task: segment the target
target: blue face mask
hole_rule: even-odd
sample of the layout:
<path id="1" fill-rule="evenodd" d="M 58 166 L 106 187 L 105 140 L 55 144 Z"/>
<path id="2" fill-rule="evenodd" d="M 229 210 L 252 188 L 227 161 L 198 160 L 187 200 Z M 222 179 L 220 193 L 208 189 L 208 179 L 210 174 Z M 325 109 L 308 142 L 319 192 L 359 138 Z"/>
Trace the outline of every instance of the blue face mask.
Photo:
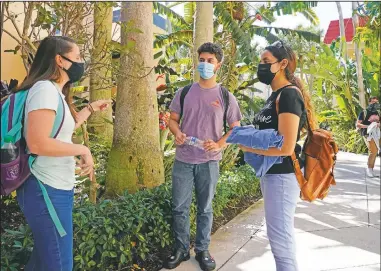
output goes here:
<path id="1" fill-rule="evenodd" d="M 198 72 L 199 71 L 201 78 L 207 80 L 213 77 L 214 75 L 214 65 L 210 63 L 204 62 L 200 62 L 197 68 Z"/>

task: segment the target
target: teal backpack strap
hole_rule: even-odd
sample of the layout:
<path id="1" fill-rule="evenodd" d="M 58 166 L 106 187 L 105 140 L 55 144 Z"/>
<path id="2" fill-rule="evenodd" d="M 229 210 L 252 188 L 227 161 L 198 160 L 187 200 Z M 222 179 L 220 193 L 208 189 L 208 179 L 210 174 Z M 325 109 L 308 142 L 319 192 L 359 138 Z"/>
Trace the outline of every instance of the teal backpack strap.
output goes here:
<path id="1" fill-rule="evenodd" d="M 24 107 L 27 95 L 27 91 L 19 91 L 19 92 L 11 94 L 6 100 L 2 102 L 1 107 L 1 147 L 4 143 L 4 138 L 7 136 L 12 136 L 12 137 L 16 143 L 22 136 L 22 131 L 23 123 L 22 123 L 24 111 Z"/>
<path id="2" fill-rule="evenodd" d="M 44 200 L 47 206 L 48 210 L 49 213 L 52 219 L 55 226 L 61 237 L 63 237 L 67 234 L 60 221 L 52 203 L 45 188 L 43 184 L 38 180 L 39 185 L 42 191 Z"/>
<path id="3" fill-rule="evenodd" d="M 20 132 L 23 126 L 21 122 L 19 122 L 14 126 L 13 126 L 11 130 L 7 133 L 7 136 L 11 136 L 11 137 L 15 138 L 17 132 L 18 134 L 19 130 Z"/>
<path id="4" fill-rule="evenodd" d="M 61 237 L 63 237 L 67 234 L 61 223 L 45 187 L 39 179 L 38 181 L 39 185 L 42 191 L 44 200 L 46 205 L 48 209 L 49 214 L 52 219 L 55 226 Z M 62 127 L 65 117 L 65 113 L 64 102 L 62 97 L 58 91 L 58 106 L 52 132 L 50 137 L 55 139 L 58 135 Z M 30 169 L 36 157 L 32 156 L 30 156 L 29 161 L 29 162 Z"/>
<path id="5" fill-rule="evenodd" d="M 65 112 L 64 101 L 60 93 L 58 93 L 58 106 L 54 123 L 52 132 L 50 136 L 52 138 L 56 138 L 58 135 L 62 127 L 65 117 Z"/>

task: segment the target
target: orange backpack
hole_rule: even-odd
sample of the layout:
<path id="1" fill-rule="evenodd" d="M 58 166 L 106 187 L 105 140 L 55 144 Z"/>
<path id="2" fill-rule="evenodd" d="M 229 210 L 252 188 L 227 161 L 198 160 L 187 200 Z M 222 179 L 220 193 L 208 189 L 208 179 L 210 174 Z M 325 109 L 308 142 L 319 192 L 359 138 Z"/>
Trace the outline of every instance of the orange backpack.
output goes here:
<path id="1" fill-rule="evenodd" d="M 336 155 L 338 151 L 338 147 L 333 138 L 332 134 L 328 131 L 321 129 L 312 130 L 311 121 L 307 113 L 308 133 L 303 148 L 302 152 L 305 158 L 304 173 L 303 174 L 298 160 L 294 151 L 291 157 L 295 173 L 301 190 L 300 199 L 311 202 L 317 199 L 324 199 L 328 193 L 331 185 L 336 185 L 334 177 L 334 168 L 336 161 Z M 279 101 L 281 93 L 277 96 L 276 107 L 277 114 L 279 114 Z M 300 90 L 296 88 L 300 93 L 303 96 Z"/>

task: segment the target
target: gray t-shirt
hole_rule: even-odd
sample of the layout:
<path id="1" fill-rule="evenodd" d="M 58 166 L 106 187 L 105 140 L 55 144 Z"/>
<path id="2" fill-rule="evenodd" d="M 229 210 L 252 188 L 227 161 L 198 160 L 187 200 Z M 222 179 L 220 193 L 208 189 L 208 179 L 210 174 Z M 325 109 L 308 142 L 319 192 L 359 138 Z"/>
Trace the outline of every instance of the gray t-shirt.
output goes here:
<path id="1" fill-rule="evenodd" d="M 69 190 L 73 189 L 75 180 L 75 161 L 73 156 L 63 157 L 56 157 L 38 156 L 33 164 L 31 171 L 36 178 L 42 182 L 54 188 L 64 190 Z M 26 102 L 25 111 L 25 124 L 28 122 L 28 113 L 36 110 L 45 109 L 54 110 L 56 113 L 58 106 L 58 95 L 64 96 L 58 85 L 54 84 L 50 81 L 38 81 L 29 90 Z M 66 101 L 64 101 L 65 117 L 62 127 L 56 139 L 66 143 L 72 143 L 72 137 L 75 126 L 75 122 L 71 114 Z M 27 135 L 27 125 L 24 126 L 24 135 Z"/>
<path id="2" fill-rule="evenodd" d="M 188 136 L 193 136 L 202 140 L 206 140 L 210 139 L 216 142 L 223 136 L 223 125 L 224 103 L 219 84 L 210 89 L 202 89 L 198 83 L 194 83 L 185 97 L 184 104 L 182 121 L 180 130 Z M 193 146 L 183 144 L 176 147 L 176 159 L 182 162 L 192 164 L 198 164 L 205 163 L 209 161 L 217 161 L 222 159 L 222 152 L 206 152 Z M 227 123 L 230 125 L 235 122 L 240 121 L 242 117 L 240 111 L 237 101 L 233 94 L 229 93 L 229 106 L 227 114 Z M 180 114 L 181 110 L 180 101 L 180 96 L 182 88 L 176 94 L 170 106 L 170 110 L 176 113 Z"/>

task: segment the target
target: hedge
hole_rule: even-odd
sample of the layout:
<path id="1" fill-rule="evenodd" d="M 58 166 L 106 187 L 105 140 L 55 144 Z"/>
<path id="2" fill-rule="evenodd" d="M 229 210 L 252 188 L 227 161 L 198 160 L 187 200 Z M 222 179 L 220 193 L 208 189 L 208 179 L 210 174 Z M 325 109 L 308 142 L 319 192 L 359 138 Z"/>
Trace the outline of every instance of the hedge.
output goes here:
<path id="1" fill-rule="evenodd" d="M 158 262 L 157 270 L 160 266 L 160 256 L 163 251 L 169 251 L 172 244 L 171 217 L 171 183 L 168 182 L 151 190 L 143 190 L 133 194 L 126 193 L 118 198 L 111 200 L 104 200 L 95 205 L 87 202 L 75 205 L 73 217 L 74 225 L 74 270 L 118 270 L 122 268 L 139 269 L 139 266 L 146 266 Z M 250 167 L 243 166 L 231 171 L 223 173 L 219 181 L 215 198 L 213 203 L 214 207 L 214 219 L 223 218 L 224 211 L 240 203 L 258 198 L 260 194 L 259 183 Z M 17 230 L 5 230 L 1 237 L 1 271 L 10 270 L 20 270 L 28 260 L 33 244 L 30 228 L 22 223 Z M 194 238 L 196 209 L 193 202 L 191 210 L 191 228 L 192 238 Z M 157 269 L 152 267 L 148 270 Z"/>

